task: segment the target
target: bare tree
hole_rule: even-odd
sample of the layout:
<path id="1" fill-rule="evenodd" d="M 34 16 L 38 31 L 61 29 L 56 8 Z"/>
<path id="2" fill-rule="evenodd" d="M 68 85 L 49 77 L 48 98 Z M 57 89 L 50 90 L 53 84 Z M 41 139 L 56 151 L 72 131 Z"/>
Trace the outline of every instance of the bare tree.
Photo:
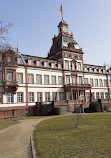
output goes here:
<path id="1" fill-rule="evenodd" d="M 7 36 L 5 36 L 9 33 L 9 29 L 13 26 L 13 24 L 9 22 L 6 24 L 4 24 L 1 20 L 0 22 L 0 40 L 6 40 L 7 38 Z"/>

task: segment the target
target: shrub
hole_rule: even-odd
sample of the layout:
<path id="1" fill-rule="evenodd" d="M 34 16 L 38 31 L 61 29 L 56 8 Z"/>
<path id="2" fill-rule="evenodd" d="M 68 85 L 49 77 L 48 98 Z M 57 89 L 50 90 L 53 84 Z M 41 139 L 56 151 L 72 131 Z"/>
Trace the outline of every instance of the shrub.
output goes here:
<path id="1" fill-rule="evenodd" d="M 85 108 L 84 111 L 86 113 L 91 113 L 91 110 L 89 108 Z"/>
<path id="2" fill-rule="evenodd" d="M 94 112 L 101 112 L 101 107 L 99 103 L 97 102 L 91 102 L 89 106 L 89 111 Z"/>
<path id="3" fill-rule="evenodd" d="M 51 113 L 51 115 L 60 115 L 60 108 L 58 107 L 54 107 Z"/>

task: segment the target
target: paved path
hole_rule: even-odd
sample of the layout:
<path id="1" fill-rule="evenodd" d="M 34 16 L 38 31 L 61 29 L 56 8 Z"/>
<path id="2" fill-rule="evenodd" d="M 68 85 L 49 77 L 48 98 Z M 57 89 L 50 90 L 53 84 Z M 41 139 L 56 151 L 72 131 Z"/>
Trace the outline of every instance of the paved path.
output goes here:
<path id="1" fill-rule="evenodd" d="M 17 124 L 5 129 L 0 131 L 0 158 L 31 158 L 30 147 L 30 137 L 34 130 L 34 127 L 39 123 L 44 120 L 51 118 L 59 117 L 63 117 L 65 115 L 59 115 L 61 116 L 57 116 L 47 117 L 34 119 L 22 120 L 18 122 L 21 122 Z M 68 115 L 70 115 L 69 113 Z"/>
<path id="2" fill-rule="evenodd" d="M 33 132 L 35 125 L 36 125 L 42 121 L 48 119 L 49 117 L 45 118 L 41 118 L 35 119 L 24 120 L 20 121 L 21 123 L 15 125 L 0 131 L 0 158 L 31 158 L 30 149 L 30 137 Z"/>

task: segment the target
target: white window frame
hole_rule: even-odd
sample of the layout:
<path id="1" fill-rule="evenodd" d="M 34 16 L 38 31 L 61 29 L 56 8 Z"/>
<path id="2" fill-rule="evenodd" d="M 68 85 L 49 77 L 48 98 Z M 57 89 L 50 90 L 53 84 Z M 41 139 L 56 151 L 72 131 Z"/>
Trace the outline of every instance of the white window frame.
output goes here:
<path id="1" fill-rule="evenodd" d="M 37 96 L 37 100 L 38 102 L 42 102 L 42 92 L 38 92 Z"/>
<path id="2" fill-rule="evenodd" d="M 23 92 L 19 92 L 18 95 L 18 103 L 23 103 Z"/>
<path id="3" fill-rule="evenodd" d="M 40 74 L 35 75 L 37 76 L 37 84 L 42 84 L 42 75 Z"/>
<path id="4" fill-rule="evenodd" d="M 34 92 L 29 92 L 28 95 L 28 102 L 34 102 Z"/>
<path id="5" fill-rule="evenodd" d="M 13 72 L 7 72 L 7 81 L 9 82 L 13 82 L 14 74 Z"/>
<path id="6" fill-rule="evenodd" d="M 48 102 L 50 101 L 50 92 L 46 92 L 45 95 L 45 101 Z"/>
<path id="7" fill-rule="evenodd" d="M 60 76 L 58 78 L 58 84 L 61 85 L 63 84 L 63 78 L 64 77 Z"/>
<path id="8" fill-rule="evenodd" d="M 51 76 L 51 83 L 54 85 L 56 85 L 56 76 Z"/>
<path id="9" fill-rule="evenodd" d="M 48 75 L 44 75 L 44 84 L 48 85 L 49 83 L 49 76 Z"/>
<path id="10" fill-rule="evenodd" d="M 7 102 L 9 103 L 13 103 L 13 93 L 8 93 L 7 96 L 7 100 L 8 98 Z"/>
<path id="11" fill-rule="evenodd" d="M 28 74 L 28 82 L 29 84 L 33 84 L 34 79 L 34 75 L 32 74 Z"/>
<path id="12" fill-rule="evenodd" d="M 64 92 L 60 92 L 59 95 L 59 99 L 60 101 L 64 100 Z"/>
<path id="13" fill-rule="evenodd" d="M 22 73 L 18 73 L 17 75 L 18 83 L 23 83 L 23 74 Z"/>

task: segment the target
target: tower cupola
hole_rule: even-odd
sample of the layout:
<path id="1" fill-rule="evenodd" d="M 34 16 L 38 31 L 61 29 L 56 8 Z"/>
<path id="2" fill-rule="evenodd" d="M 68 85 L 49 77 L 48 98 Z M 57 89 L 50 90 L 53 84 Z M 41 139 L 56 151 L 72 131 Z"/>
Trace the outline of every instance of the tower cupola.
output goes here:
<path id="1" fill-rule="evenodd" d="M 59 33 L 64 33 L 68 34 L 68 24 L 64 21 L 63 20 L 59 23 L 58 28 Z"/>

